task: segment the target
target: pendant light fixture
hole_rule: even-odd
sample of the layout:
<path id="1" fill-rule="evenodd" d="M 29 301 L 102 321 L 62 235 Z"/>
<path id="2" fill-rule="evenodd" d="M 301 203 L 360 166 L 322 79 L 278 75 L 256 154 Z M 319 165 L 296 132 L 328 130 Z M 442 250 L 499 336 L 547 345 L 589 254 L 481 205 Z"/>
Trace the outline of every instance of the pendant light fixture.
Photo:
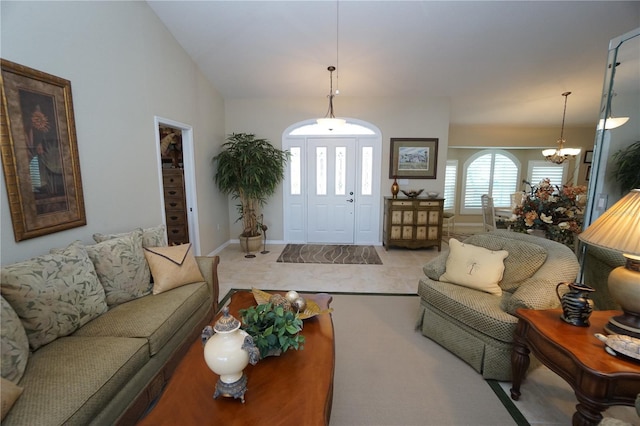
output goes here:
<path id="1" fill-rule="evenodd" d="M 601 129 L 609 130 L 614 129 L 623 125 L 629 120 L 629 117 L 613 117 L 612 113 L 612 109 L 613 99 L 617 94 L 612 90 L 611 97 L 611 104 L 609 110 L 609 116 L 605 119 L 600 119 L 596 130 L 603 130 Z"/>
<path id="2" fill-rule="evenodd" d="M 330 91 L 328 97 L 329 101 L 329 105 L 327 113 L 324 118 L 317 119 L 318 125 L 322 126 L 330 130 L 334 130 L 334 129 L 344 125 L 346 122 L 346 120 L 335 117 L 334 112 L 333 103 L 333 99 L 335 95 L 333 88 L 333 72 L 337 69 L 333 66 L 330 66 L 327 68 L 330 73 Z"/>
<path id="3" fill-rule="evenodd" d="M 333 89 L 333 72 L 337 70 L 335 66 L 330 66 L 326 69 L 330 72 L 330 91 L 328 96 L 329 102 L 329 106 L 325 117 L 317 119 L 317 124 L 331 131 L 346 124 L 346 120 L 335 117 L 334 113 L 333 102 L 334 97 L 339 93 L 337 86 L 338 75 L 336 71 L 336 90 Z M 339 56 L 339 2 L 336 0 L 336 64 L 338 64 Z"/>
<path id="4" fill-rule="evenodd" d="M 565 92 L 561 95 L 565 97 L 564 108 L 560 138 L 557 142 L 558 146 L 554 149 L 546 149 L 542 151 L 542 155 L 545 156 L 546 160 L 556 164 L 561 164 L 567 160 L 574 157 L 580 153 L 580 148 L 564 148 L 565 139 L 563 137 L 566 112 L 567 99 L 571 92 Z"/>

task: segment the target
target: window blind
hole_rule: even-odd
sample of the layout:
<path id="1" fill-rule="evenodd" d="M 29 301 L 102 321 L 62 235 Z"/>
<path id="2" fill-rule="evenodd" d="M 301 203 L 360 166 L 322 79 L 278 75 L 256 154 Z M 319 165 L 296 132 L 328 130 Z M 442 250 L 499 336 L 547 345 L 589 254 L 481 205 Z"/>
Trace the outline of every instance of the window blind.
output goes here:
<path id="1" fill-rule="evenodd" d="M 536 186 L 545 178 L 549 178 L 552 185 L 562 188 L 562 186 L 565 181 L 566 172 L 569 164 L 555 164 L 544 161 L 530 161 L 528 167 L 528 181 L 531 185 Z"/>
<path id="2" fill-rule="evenodd" d="M 446 163 L 445 177 L 444 194 L 444 198 L 445 198 L 443 207 L 445 211 L 453 211 L 455 208 L 455 193 L 457 176 L 457 172 L 458 160 L 447 160 Z"/>
<path id="3" fill-rule="evenodd" d="M 481 196 L 488 193 L 493 199 L 495 207 L 510 207 L 511 203 L 511 194 L 516 192 L 519 169 L 512 159 L 505 155 L 497 152 L 487 152 L 474 159 L 468 166 L 466 171 L 465 184 L 463 198 L 463 209 L 481 209 Z"/>

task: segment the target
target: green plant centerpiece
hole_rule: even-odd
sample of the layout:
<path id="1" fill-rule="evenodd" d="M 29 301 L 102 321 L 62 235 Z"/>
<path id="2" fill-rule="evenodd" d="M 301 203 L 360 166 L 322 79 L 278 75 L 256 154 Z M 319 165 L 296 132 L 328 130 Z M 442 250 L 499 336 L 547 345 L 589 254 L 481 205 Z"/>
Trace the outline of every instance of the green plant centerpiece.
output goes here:
<path id="1" fill-rule="evenodd" d="M 274 354 L 278 354 L 283 353 L 290 349 L 303 349 L 304 337 L 300 332 L 303 327 L 303 321 L 297 314 L 280 304 L 269 302 L 269 303 L 256 305 L 239 311 L 243 325 L 242 327 L 253 339 L 260 352 L 261 358 Z"/>
<path id="2" fill-rule="evenodd" d="M 222 146 L 222 151 L 213 158 L 216 168 L 214 179 L 219 189 L 226 194 L 232 194 L 233 198 L 241 200 L 238 209 L 243 225 L 242 237 L 253 237 L 260 236 L 263 224 L 259 223 L 258 208 L 264 206 L 267 198 L 273 194 L 284 177 L 285 166 L 289 156 L 289 152 L 275 148 L 267 139 L 256 138 L 254 134 L 244 133 L 231 133 Z"/>

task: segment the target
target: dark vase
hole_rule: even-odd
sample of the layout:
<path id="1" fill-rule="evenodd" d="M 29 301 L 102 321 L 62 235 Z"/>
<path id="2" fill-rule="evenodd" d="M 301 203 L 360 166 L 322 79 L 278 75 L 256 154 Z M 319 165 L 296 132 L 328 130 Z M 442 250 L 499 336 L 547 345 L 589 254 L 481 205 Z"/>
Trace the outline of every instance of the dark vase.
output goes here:
<path id="1" fill-rule="evenodd" d="M 593 308 L 593 302 L 589 297 L 589 293 L 595 291 L 595 289 L 585 284 L 562 282 L 557 285 L 556 290 L 557 296 L 561 303 L 563 312 L 561 319 L 570 324 L 577 326 L 586 327 L 590 325 L 588 319 L 592 312 Z M 559 287 L 567 284 L 570 290 L 561 296 L 559 292 Z"/>
<path id="2" fill-rule="evenodd" d="M 394 175 L 394 181 L 391 187 L 391 192 L 392 196 L 394 199 L 397 198 L 397 194 L 399 193 L 399 185 L 398 185 L 396 177 Z"/>

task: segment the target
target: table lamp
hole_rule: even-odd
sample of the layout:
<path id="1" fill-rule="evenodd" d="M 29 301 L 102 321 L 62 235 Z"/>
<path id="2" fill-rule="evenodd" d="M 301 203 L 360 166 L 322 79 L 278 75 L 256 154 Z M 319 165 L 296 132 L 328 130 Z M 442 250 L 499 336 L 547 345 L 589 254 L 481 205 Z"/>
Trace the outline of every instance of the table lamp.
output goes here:
<path id="1" fill-rule="evenodd" d="M 612 297 L 622 307 L 623 315 L 611 317 L 604 330 L 610 334 L 623 334 L 640 339 L 640 189 L 633 189 L 625 196 L 604 213 L 583 232 L 579 235 L 579 239 L 588 244 L 622 252 L 626 260 L 626 265 L 615 268 L 610 274 L 608 280 L 608 288 Z"/>

